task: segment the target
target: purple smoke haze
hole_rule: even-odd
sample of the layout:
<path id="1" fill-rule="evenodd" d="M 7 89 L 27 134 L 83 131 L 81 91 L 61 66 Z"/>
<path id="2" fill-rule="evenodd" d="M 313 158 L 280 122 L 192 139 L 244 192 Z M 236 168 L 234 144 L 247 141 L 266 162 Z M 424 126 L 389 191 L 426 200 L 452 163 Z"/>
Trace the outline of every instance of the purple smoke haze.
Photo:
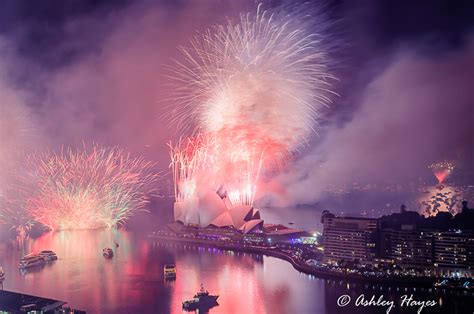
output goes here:
<path id="1" fill-rule="evenodd" d="M 364 89 L 360 102 L 348 122 L 337 121 L 328 126 L 323 136 L 310 152 L 300 158 L 271 184 L 284 186 L 284 191 L 263 199 L 270 204 L 284 206 L 316 203 L 328 192 L 349 188 L 356 182 L 362 186 L 370 184 L 407 184 L 421 180 L 434 181 L 427 166 L 434 161 L 447 159 L 456 161 L 458 171 L 472 174 L 474 154 L 474 42 L 472 36 L 463 48 L 429 56 L 420 49 L 408 46 L 400 47 L 391 54 L 389 63 Z"/>

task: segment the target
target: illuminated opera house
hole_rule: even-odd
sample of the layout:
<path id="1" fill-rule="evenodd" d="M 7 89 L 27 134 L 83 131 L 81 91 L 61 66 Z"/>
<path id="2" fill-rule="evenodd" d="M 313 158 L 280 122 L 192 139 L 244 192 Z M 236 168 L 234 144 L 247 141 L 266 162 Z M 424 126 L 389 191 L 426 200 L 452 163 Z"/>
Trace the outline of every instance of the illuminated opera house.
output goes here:
<path id="1" fill-rule="evenodd" d="M 174 203 L 174 220 L 182 223 L 186 226 L 193 226 L 202 228 L 211 227 L 229 227 L 237 229 L 244 233 L 247 233 L 263 229 L 263 221 L 260 216 L 260 212 L 249 205 L 232 205 L 227 197 L 222 197 L 215 192 L 211 191 L 201 196 L 178 201 Z"/>

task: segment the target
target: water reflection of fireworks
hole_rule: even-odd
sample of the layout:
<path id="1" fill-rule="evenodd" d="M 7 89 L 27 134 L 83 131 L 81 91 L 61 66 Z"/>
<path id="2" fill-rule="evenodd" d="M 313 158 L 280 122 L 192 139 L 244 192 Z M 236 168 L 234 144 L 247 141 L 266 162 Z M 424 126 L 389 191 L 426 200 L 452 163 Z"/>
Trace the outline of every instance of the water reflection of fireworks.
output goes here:
<path id="1" fill-rule="evenodd" d="M 474 201 L 472 188 L 458 186 L 451 186 L 445 184 L 421 189 L 422 194 L 418 199 L 420 206 L 420 214 L 427 216 L 434 216 L 440 212 L 449 212 L 454 215 L 460 212 L 462 200 L 470 200 Z"/>

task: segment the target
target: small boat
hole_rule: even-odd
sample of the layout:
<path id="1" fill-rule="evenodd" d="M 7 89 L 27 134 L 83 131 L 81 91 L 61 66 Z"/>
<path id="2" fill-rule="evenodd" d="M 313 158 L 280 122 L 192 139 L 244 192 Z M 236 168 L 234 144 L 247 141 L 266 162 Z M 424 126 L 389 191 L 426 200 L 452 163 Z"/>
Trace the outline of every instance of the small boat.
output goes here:
<path id="1" fill-rule="evenodd" d="M 448 285 L 449 281 L 446 279 L 444 279 L 444 280 L 436 282 L 435 284 L 434 282 L 434 287 L 446 287 Z"/>
<path id="2" fill-rule="evenodd" d="M 103 251 L 103 256 L 107 258 L 112 258 L 113 256 L 113 250 L 110 248 L 104 248 Z"/>
<path id="3" fill-rule="evenodd" d="M 4 268 L 0 266 L 0 281 L 3 281 L 5 278 L 5 273 L 3 269 Z"/>
<path id="4" fill-rule="evenodd" d="M 176 278 L 176 268 L 174 264 L 166 264 L 168 265 L 164 265 L 163 270 L 164 275 L 165 279 L 172 279 Z"/>
<path id="5" fill-rule="evenodd" d="M 39 255 L 41 257 L 46 261 L 51 261 L 56 260 L 58 259 L 57 254 L 50 250 L 44 250 L 40 252 Z"/>
<path id="6" fill-rule="evenodd" d="M 35 266 L 42 265 L 44 264 L 44 258 L 36 254 L 31 253 L 27 255 L 26 255 L 20 260 L 19 265 L 19 269 L 24 269 Z"/>
<path id="7" fill-rule="evenodd" d="M 204 289 L 203 285 L 201 283 L 201 288 L 199 292 L 198 292 L 194 295 L 193 299 L 185 301 L 182 304 L 183 309 L 189 311 L 193 311 L 199 309 L 209 309 L 219 304 L 217 303 L 218 295 L 210 295 L 208 291 Z"/>

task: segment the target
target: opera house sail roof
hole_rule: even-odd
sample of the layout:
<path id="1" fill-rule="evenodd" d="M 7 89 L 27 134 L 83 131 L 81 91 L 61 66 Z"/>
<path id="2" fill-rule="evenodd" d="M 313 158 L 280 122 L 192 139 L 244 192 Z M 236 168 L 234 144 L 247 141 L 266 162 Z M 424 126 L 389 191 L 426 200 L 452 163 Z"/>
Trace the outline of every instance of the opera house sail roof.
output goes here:
<path id="1" fill-rule="evenodd" d="M 249 205 L 239 205 L 233 206 L 228 202 L 225 201 L 225 197 L 221 197 L 215 192 L 210 191 L 202 196 L 178 201 L 174 203 L 174 220 L 182 223 L 187 226 L 195 226 L 203 228 L 210 226 L 223 227 L 232 227 L 246 233 L 263 226 L 263 221 L 258 210 Z"/>

